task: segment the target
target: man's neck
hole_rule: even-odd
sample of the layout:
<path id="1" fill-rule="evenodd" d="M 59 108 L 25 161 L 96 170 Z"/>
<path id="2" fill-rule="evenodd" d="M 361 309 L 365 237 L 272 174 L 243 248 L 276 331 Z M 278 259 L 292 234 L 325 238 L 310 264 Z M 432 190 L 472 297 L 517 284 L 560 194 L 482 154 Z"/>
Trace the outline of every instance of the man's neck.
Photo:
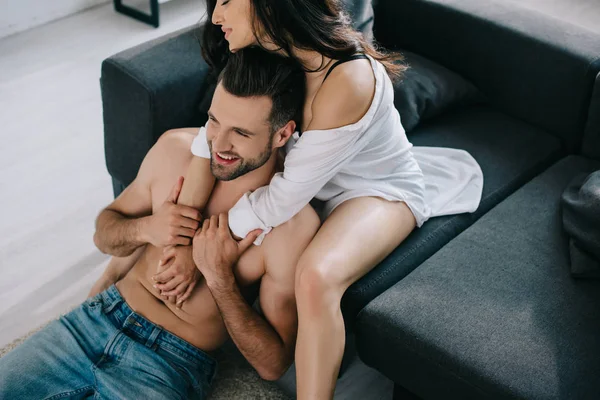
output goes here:
<path id="1" fill-rule="evenodd" d="M 277 151 L 274 151 L 272 156 L 263 166 L 233 180 L 229 181 L 217 181 L 217 185 L 221 187 L 221 190 L 225 190 L 231 198 L 239 198 L 249 191 L 254 191 L 260 187 L 268 185 L 276 171 L 275 166 L 276 168 Z"/>

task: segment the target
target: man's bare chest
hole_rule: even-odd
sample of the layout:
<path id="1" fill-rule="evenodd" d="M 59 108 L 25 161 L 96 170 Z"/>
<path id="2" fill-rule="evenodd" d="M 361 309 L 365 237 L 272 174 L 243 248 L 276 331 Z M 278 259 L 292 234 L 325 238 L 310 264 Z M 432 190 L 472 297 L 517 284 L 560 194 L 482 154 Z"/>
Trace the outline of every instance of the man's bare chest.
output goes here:
<path id="1" fill-rule="evenodd" d="M 262 247 L 258 246 L 251 246 L 240 258 L 233 269 L 237 281 L 240 286 L 249 286 L 258 281 L 265 274 L 264 261 Z M 203 213 L 203 218 L 210 218 L 210 216 L 225 213 L 236 203 L 238 199 L 232 199 L 216 191 L 211 197 L 208 202 Z M 172 188 L 168 184 L 157 183 L 151 187 L 152 203 L 152 209 L 154 213 L 163 203 L 168 196 Z"/>

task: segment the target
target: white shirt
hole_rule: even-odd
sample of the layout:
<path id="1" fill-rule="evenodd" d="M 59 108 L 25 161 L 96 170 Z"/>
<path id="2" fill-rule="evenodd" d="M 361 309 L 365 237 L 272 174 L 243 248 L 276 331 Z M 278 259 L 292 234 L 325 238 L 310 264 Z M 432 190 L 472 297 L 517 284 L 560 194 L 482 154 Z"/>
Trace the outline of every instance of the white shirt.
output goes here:
<path id="1" fill-rule="evenodd" d="M 288 221 L 315 197 L 326 202 L 321 217 L 326 218 L 340 203 L 353 198 L 367 196 L 380 197 L 390 201 L 404 201 L 413 213 L 419 227 L 430 217 L 476 211 L 480 201 L 483 185 L 483 174 L 478 164 L 470 154 L 463 150 L 432 147 L 413 147 L 407 138 L 398 113 L 393 104 L 394 94 L 392 83 L 383 65 L 369 56 L 375 74 L 376 86 L 373 101 L 366 114 L 356 123 L 335 129 L 306 131 L 300 136 L 296 132 L 286 146 L 284 172 L 275 174 L 269 184 L 243 196 L 229 212 L 230 229 L 237 237 L 244 237 L 253 230 L 262 228 L 263 232 L 254 243 L 259 246 L 272 228 Z M 193 155 L 210 158 L 205 129 L 201 128 L 192 145 Z"/>

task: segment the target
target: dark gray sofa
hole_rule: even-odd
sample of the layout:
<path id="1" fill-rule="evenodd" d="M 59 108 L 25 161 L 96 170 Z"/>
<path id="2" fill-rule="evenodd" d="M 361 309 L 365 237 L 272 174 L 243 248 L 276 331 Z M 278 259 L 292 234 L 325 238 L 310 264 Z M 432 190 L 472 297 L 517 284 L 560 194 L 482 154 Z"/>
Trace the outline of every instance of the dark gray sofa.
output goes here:
<path id="1" fill-rule="evenodd" d="M 453 270 L 450 261 L 467 268 L 477 259 L 483 272 L 488 259 L 492 268 L 507 257 L 501 234 L 507 234 L 510 245 L 518 249 L 514 259 L 526 265 L 562 234 L 555 220 L 560 192 L 571 174 L 595 167 L 587 158 L 564 158 L 577 153 L 589 158 L 600 157 L 600 39 L 590 32 L 502 0 L 380 0 L 375 2 L 375 38 L 388 48 L 411 50 L 447 67 L 473 82 L 485 96 L 488 102 L 452 110 L 421 123 L 408 136 L 414 145 L 462 148 L 470 152 L 481 165 L 485 180 L 481 205 L 475 213 L 435 218 L 416 231 L 377 267 L 349 288 L 341 303 L 349 332 L 355 332 L 361 358 L 402 386 L 426 398 L 475 396 L 544 397 L 547 392 L 519 389 L 514 375 L 488 374 L 478 357 L 489 358 L 493 369 L 504 344 L 487 353 L 472 338 L 473 333 L 465 326 L 457 331 L 451 315 L 468 320 L 480 317 L 483 310 L 493 312 L 493 297 L 470 315 L 469 297 L 455 299 L 453 307 L 438 301 L 418 301 L 443 294 L 451 296 L 486 294 L 490 283 L 482 278 L 470 277 L 468 268 L 450 285 L 441 284 Z M 106 161 L 116 195 L 132 181 L 146 152 L 166 129 L 203 124 L 206 118 L 197 111 L 207 89 L 207 67 L 201 57 L 198 39 L 203 29 L 192 27 L 115 55 L 103 62 L 101 82 L 104 110 Z M 561 252 L 550 257 L 556 275 L 539 276 L 549 289 L 530 301 L 539 304 L 546 293 L 550 313 L 555 300 L 566 309 L 569 299 L 557 299 L 570 281 L 567 263 L 562 276 L 558 271 Z M 369 1 L 349 1 L 358 26 L 367 27 L 371 25 Z M 470 231 L 477 237 L 486 224 L 491 224 L 486 255 L 468 239 Z M 503 285 L 512 294 L 511 286 L 523 283 L 516 264 L 505 270 Z M 418 297 L 420 282 L 414 276 L 435 280 L 435 273 L 440 272 L 440 285 Z M 513 196 L 528 197 L 523 192 L 539 195 L 530 199 L 540 207 L 520 210 Z M 547 360 L 528 357 L 533 367 L 520 370 L 522 380 L 539 370 L 537 363 Z M 491 317 L 473 326 L 483 335 L 498 322 Z M 514 240 L 543 228 L 534 243 Z M 409 323 L 430 323 L 427 316 L 441 324 L 425 326 L 424 335 Z M 566 343 L 572 338 L 560 336 L 578 329 L 576 324 L 554 333 Z M 503 220 L 493 219 L 500 208 L 514 208 L 522 213 L 503 213 Z M 571 323 L 585 312 L 573 305 Z M 501 310 L 510 299 L 498 296 L 496 307 Z M 456 349 L 451 334 L 460 343 L 475 347 Z M 596 322 L 586 321 L 581 323 L 585 334 Z M 514 353 L 524 354 L 513 337 Z M 437 319 L 442 313 L 450 325 L 444 326 Z M 420 310 L 405 316 L 399 309 Z M 494 391 L 485 386 L 486 378 L 493 382 Z M 415 344 L 421 344 L 423 351 L 411 352 Z M 589 293 L 591 305 L 598 306 L 597 299 Z M 472 364 L 454 356 L 463 353 Z M 598 368 L 581 358 L 582 366 Z M 587 286 L 600 290 L 597 283 L 582 283 Z M 441 343 L 433 341 L 440 336 L 449 340 Z M 538 181 L 552 181 L 541 189 Z M 549 218 L 545 223 L 533 211 Z M 559 293 L 550 292 L 553 281 Z M 584 302 L 584 293 L 573 302 Z M 519 231 L 521 224 L 530 230 Z M 491 253 L 499 254 L 496 262 Z"/>
<path id="2" fill-rule="evenodd" d="M 599 152 L 600 36 L 573 25 L 503 1 L 405 1 L 379 3 L 375 13 L 376 28 L 386 21 L 375 33 L 378 40 L 422 53 L 471 79 L 489 98 L 495 109 L 485 116 L 478 135 L 463 143 L 465 125 L 478 123 L 473 110 L 466 111 L 469 122 L 460 122 L 461 135 L 447 130 L 460 116 L 459 112 L 416 129 L 410 139 L 416 144 L 457 145 L 469 150 L 482 165 L 486 186 L 502 187 L 502 183 L 538 175 L 505 200 L 492 203 L 492 209 L 391 288 L 371 302 L 360 312 L 355 332 L 360 358 L 395 381 L 398 386 L 397 398 L 403 398 L 404 388 L 424 398 L 455 398 L 600 399 L 600 281 L 575 281 L 569 274 L 568 238 L 562 228 L 560 196 L 573 177 L 600 169 Z M 539 175 L 534 169 L 549 161 L 554 165 Z M 513 126 L 499 123 L 510 118 Z M 509 185 L 512 192 L 522 181 Z M 525 161 L 535 166 L 524 168 Z M 513 159 L 507 156 L 519 152 Z"/>

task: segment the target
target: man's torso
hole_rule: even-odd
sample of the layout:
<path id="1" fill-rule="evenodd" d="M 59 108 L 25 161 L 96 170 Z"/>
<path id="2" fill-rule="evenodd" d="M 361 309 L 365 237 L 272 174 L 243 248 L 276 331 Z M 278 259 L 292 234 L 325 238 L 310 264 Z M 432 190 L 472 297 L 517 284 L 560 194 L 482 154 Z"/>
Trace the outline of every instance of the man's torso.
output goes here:
<path id="1" fill-rule="evenodd" d="M 217 348 L 226 340 L 228 336 L 223 320 L 216 304 L 203 278 L 198 283 L 189 299 L 185 301 L 180 310 L 173 304 L 162 299 L 157 289 L 153 288 L 152 278 L 157 272 L 158 264 L 162 257 L 162 249 L 147 244 L 140 257 L 127 275 L 116 285 L 125 300 L 136 312 L 204 351 L 211 351 Z M 189 150 L 193 136 L 188 136 L 187 152 L 182 153 L 184 160 L 165 160 L 164 168 L 161 167 L 151 185 L 153 212 L 164 202 L 178 177 L 185 175 L 192 156 Z M 258 282 L 264 273 L 263 246 L 253 246 L 244 253 L 234 268 L 236 279 L 240 287 L 248 291 L 254 283 Z M 228 211 L 238 199 L 227 195 L 217 183 L 203 214 L 204 218 Z"/>

